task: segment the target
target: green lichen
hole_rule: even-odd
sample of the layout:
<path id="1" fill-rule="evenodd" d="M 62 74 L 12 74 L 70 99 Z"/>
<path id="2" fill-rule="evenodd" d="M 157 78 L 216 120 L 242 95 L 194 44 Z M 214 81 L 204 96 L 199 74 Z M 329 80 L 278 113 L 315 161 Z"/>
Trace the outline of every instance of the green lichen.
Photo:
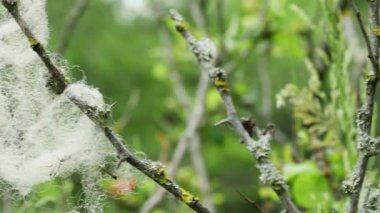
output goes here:
<path id="1" fill-rule="evenodd" d="M 154 180 L 158 182 L 159 184 L 163 185 L 169 182 L 170 179 L 166 173 L 164 165 L 160 162 L 150 162 L 150 168 L 153 172 L 155 174 L 154 176 Z"/>
<path id="2" fill-rule="evenodd" d="M 189 192 L 183 189 L 181 189 L 181 200 L 182 200 L 187 204 L 189 204 L 199 201 L 199 198 L 194 196 Z"/>

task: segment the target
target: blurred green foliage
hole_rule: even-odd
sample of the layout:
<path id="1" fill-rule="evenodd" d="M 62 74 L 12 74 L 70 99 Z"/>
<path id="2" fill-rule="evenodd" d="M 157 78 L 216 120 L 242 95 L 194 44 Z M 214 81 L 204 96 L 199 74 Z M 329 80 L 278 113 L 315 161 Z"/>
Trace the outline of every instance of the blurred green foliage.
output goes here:
<path id="1" fill-rule="evenodd" d="M 298 205 L 308 212 L 326 212 L 331 209 L 344 209 L 345 199 L 339 190 L 341 181 L 348 175 L 356 158 L 354 148 L 355 131 L 354 127 L 355 99 L 355 90 L 352 86 L 353 78 L 351 57 L 343 30 L 342 19 L 350 13 L 341 13 L 336 1 L 273 0 L 268 2 L 255 0 L 224 1 L 223 15 L 225 32 L 220 33 L 217 11 L 218 0 L 211 0 L 204 3 L 208 26 L 206 30 L 197 29 L 190 15 L 186 0 L 180 9 L 188 20 L 191 28 L 200 36 L 210 36 L 218 45 L 225 44 L 228 56 L 220 63 L 225 65 L 232 61 L 239 64 L 230 74 L 233 96 L 241 116 L 253 116 L 259 126 L 263 126 L 269 122 L 275 123 L 278 134 L 273 143 L 272 158 L 289 183 L 292 195 Z M 85 79 L 89 84 L 99 88 L 109 103 L 117 102 L 113 114 L 115 126 L 124 113 L 131 116 L 127 126 L 119 130 L 129 147 L 144 153 L 148 158 L 158 160 L 161 152 L 166 152 L 161 145 L 162 135 L 169 143 L 169 158 L 186 124 L 185 113 L 175 98 L 158 32 L 157 20 L 139 18 L 132 21 L 123 20 L 118 14 L 117 5 L 112 2 L 93 0 L 75 30 L 68 49 L 64 56 L 67 60 L 72 74 L 78 80 Z M 271 213 L 281 209 L 277 198 L 272 190 L 260 184 L 254 160 L 240 143 L 235 134 L 227 127 L 215 127 L 214 123 L 223 118 L 225 113 L 218 94 L 211 87 L 207 93 L 206 116 L 199 131 L 202 139 L 202 151 L 211 182 L 214 201 L 219 212 L 256 212 L 237 192 L 241 191 Z M 65 212 L 81 202 L 79 179 L 75 175 L 68 179 L 61 179 L 41 185 L 30 195 L 14 204 L 15 212 Z M 168 20 L 165 24 L 170 29 L 175 57 L 186 88 L 193 98 L 195 92 L 199 71 L 195 60 L 180 37 L 175 34 Z M 105 212 L 136 212 L 153 191 L 155 184 L 138 174 L 137 189 L 121 198 L 108 197 Z M 55 1 L 50 0 L 47 5 L 51 35 L 49 49 L 52 53 L 57 49 L 65 19 L 75 0 Z M 201 190 L 187 156 L 177 176 L 177 180 L 180 185 L 199 195 Z M 188 212 L 189 208 L 170 198 L 163 201 L 156 212 Z M 136 90 L 140 94 L 136 107 L 125 112 L 127 103 Z M 248 50 L 252 53 L 240 61 L 240 53 Z M 102 187 L 106 190 L 112 185 L 112 179 Z M 276 96 L 280 104 L 288 107 L 276 108 Z M 318 67 L 315 58 L 319 59 L 324 67 Z M 264 19 L 259 18 L 266 11 Z"/>

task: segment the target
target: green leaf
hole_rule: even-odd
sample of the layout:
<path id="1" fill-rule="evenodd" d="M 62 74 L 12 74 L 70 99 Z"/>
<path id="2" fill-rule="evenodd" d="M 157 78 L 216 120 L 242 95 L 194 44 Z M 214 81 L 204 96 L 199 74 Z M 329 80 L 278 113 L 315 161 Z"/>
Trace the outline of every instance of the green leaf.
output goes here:
<path id="1" fill-rule="evenodd" d="M 319 173 L 319 171 L 314 162 L 308 161 L 310 162 L 306 162 L 299 164 L 289 164 L 285 165 L 284 170 L 284 177 L 286 180 L 290 180 L 300 175 L 304 175 L 306 173 Z"/>
<path id="2" fill-rule="evenodd" d="M 323 205 L 329 196 L 328 185 L 326 180 L 320 172 L 310 171 L 311 172 L 306 172 L 301 175 L 298 175 L 294 181 L 293 180 L 292 193 L 296 202 L 301 206 L 306 208 L 313 209 L 317 207 L 322 207 L 319 205 Z"/>

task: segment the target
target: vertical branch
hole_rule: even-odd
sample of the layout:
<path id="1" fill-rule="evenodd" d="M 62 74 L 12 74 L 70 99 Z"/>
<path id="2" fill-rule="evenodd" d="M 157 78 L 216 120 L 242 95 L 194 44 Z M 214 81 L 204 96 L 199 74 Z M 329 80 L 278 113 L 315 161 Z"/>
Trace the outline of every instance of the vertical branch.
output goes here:
<path id="1" fill-rule="evenodd" d="M 274 127 L 268 124 L 267 128 L 262 131 L 257 128 L 255 128 L 258 139 L 257 141 L 252 138 L 252 129 L 255 125 L 251 121 L 249 125 L 243 125 L 238 115 L 230 94 L 230 90 L 225 71 L 220 68 L 214 66 L 216 55 L 216 49 L 213 43 L 208 39 L 203 39 L 198 41 L 186 27 L 185 22 L 181 15 L 176 10 L 170 10 L 171 16 L 177 31 L 189 45 L 191 50 L 197 59 L 202 73 L 207 73 L 220 95 L 223 101 L 227 115 L 226 119 L 218 123 L 229 123 L 240 138 L 242 142 L 257 161 L 257 166 L 261 174 L 259 179 L 265 184 L 269 184 L 279 197 L 284 207 L 288 212 L 295 213 L 300 212 L 291 199 L 289 194 L 287 185 L 274 165 L 269 156 L 270 154 L 270 142 L 272 139 L 274 132 Z M 251 127 L 246 129 L 245 126 Z"/>
<path id="2" fill-rule="evenodd" d="M 68 98 L 85 114 L 94 122 L 105 135 L 120 157 L 120 163 L 125 161 L 163 187 L 179 200 L 197 212 L 206 213 L 211 212 L 198 200 L 200 199 L 180 187 L 169 178 L 164 169 L 165 166 L 159 162 L 155 162 L 148 160 L 142 160 L 135 156 L 135 154 L 124 146 L 123 141 L 113 130 L 110 126 L 107 125 L 107 118 L 110 118 L 111 109 L 107 107 L 102 110 L 95 109 L 84 101 L 72 96 L 68 95 Z M 40 58 L 45 65 L 50 75 L 49 84 L 47 85 L 52 92 L 58 95 L 64 93 L 65 89 L 69 86 L 69 80 L 58 67 L 54 64 L 44 48 L 35 36 L 19 13 L 19 1 L 15 0 L 1 0 L 2 5 L 5 7 L 12 16 L 28 40 L 31 47 Z"/>
<path id="3" fill-rule="evenodd" d="M 62 33 L 60 37 L 60 40 L 57 52 L 61 54 L 62 55 L 64 54 L 69 44 L 69 42 L 74 31 L 80 19 L 83 15 L 86 10 L 89 3 L 89 0 L 78 0 L 77 2 L 72 8 L 68 16 L 64 25 Z"/>
<path id="4" fill-rule="evenodd" d="M 364 102 L 357 114 L 357 126 L 359 134 L 358 148 L 359 154 L 359 159 L 350 180 L 346 181 L 343 186 L 346 192 L 350 195 L 349 210 L 350 213 L 356 213 L 359 207 L 358 206 L 361 192 L 368 164 L 370 158 L 378 153 L 379 140 L 370 136 L 370 132 L 372 124 L 376 89 L 377 84 L 379 80 L 379 36 L 376 34 L 380 27 L 379 14 L 379 0 L 375 0 L 369 1 L 370 11 L 370 23 L 372 31 L 368 36 L 360 12 L 355 4 L 354 0 L 351 0 L 352 6 L 354 10 L 362 33 L 366 44 L 371 67 L 370 71 L 366 78 L 365 85 L 366 83 L 366 93 Z"/>
<path id="5" fill-rule="evenodd" d="M 186 125 L 186 129 L 180 138 L 174 151 L 174 152 L 169 169 L 168 174 L 169 177 L 173 178 L 179 168 L 181 162 L 189 145 L 189 142 L 191 142 L 199 126 L 203 116 L 204 112 L 204 102 L 205 96 L 208 86 L 208 80 L 207 75 L 202 75 L 199 81 L 197 92 L 195 100 L 195 105 L 192 110 L 192 111 L 188 117 L 188 120 Z M 143 206 L 141 212 L 146 213 L 151 211 L 162 199 L 165 193 L 162 189 L 155 192 Z"/>
<path id="6" fill-rule="evenodd" d="M 199 134 L 196 134 L 190 144 L 190 155 L 195 172 L 197 174 L 201 191 L 204 196 L 204 199 L 205 205 L 209 208 L 211 213 L 216 212 L 216 209 L 213 202 L 212 192 L 205 163 L 201 150 L 201 140 L 199 136 Z"/>

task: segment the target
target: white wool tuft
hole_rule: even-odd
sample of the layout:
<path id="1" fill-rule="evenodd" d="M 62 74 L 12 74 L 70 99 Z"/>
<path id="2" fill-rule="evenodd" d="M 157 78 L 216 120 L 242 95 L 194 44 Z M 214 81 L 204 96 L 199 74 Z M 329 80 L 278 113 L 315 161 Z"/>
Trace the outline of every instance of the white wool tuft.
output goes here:
<path id="1" fill-rule="evenodd" d="M 77 83 L 68 87 L 64 94 L 58 96 L 51 93 L 46 86 L 48 73 L 45 67 L 37 55 L 30 47 L 25 37 L 18 26 L 10 15 L 4 12 L 4 8 L 1 8 L 0 13 L 0 163 L 0 179 L 12 188 L 18 190 L 20 194 L 27 195 L 33 186 L 53 179 L 59 176 L 65 176 L 104 164 L 105 157 L 110 153 L 110 146 L 102 132 L 79 108 L 72 103 L 69 99 L 79 99 L 83 102 L 99 109 L 104 109 L 105 104 L 99 91 L 82 83 Z M 45 0 L 19 0 L 20 6 L 20 13 L 41 43 L 46 44 L 48 37 L 47 19 L 45 12 Z"/>
<path id="2" fill-rule="evenodd" d="M 95 88 L 93 88 L 83 83 L 75 83 L 68 86 L 65 91 L 65 94 L 72 100 L 83 102 L 84 102 L 89 106 L 93 107 L 99 110 L 104 110 L 105 106 L 105 105 L 102 94 Z"/>

